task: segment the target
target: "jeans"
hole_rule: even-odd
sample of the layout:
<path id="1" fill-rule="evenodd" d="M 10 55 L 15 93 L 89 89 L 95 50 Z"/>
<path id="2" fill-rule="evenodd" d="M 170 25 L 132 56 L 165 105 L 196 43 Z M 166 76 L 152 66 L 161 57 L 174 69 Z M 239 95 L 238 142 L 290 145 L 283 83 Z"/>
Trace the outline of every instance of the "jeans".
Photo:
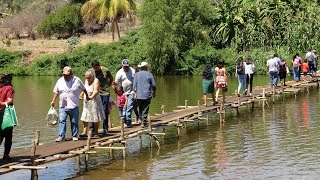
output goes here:
<path id="1" fill-rule="evenodd" d="M 271 87 L 276 86 L 277 86 L 278 78 L 278 72 L 276 71 L 271 71 L 269 72 L 270 76 L 270 83 Z"/>
<path id="2" fill-rule="evenodd" d="M 151 98 L 143 100 L 141 99 L 137 99 L 138 106 L 139 116 L 143 123 L 146 123 L 147 122 L 147 118 L 149 111 L 150 104 L 151 102 Z"/>
<path id="3" fill-rule="evenodd" d="M 123 116 L 125 116 L 124 108 L 122 107 L 118 107 L 118 112 L 120 117 Z"/>
<path id="4" fill-rule="evenodd" d="M 293 68 L 293 70 L 294 80 L 297 81 L 299 80 L 299 73 L 300 75 L 299 70 L 298 68 Z"/>
<path id="5" fill-rule="evenodd" d="M 250 93 L 252 93 L 252 87 L 253 89 L 252 83 L 253 85 L 253 80 L 254 74 L 250 74 L 250 78 L 248 73 L 247 75 L 246 73 L 246 89 L 248 89 L 248 85 L 250 85 Z"/>
<path id="6" fill-rule="evenodd" d="M 125 117 L 125 123 L 127 126 L 131 126 L 132 122 L 131 116 L 133 108 L 134 99 L 134 95 L 132 94 L 128 94 L 127 97 L 127 103 Z"/>
<path id="7" fill-rule="evenodd" d="M 60 120 L 59 127 L 59 137 L 63 138 L 65 137 L 66 129 L 66 122 L 67 116 L 69 116 L 71 124 L 71 128 L 72 134 L 73 137 L 77 137 L 78 133 L 78 129 L 79 113 L 79 108 L 77 107 L 73 109 L 68 109 L 59 107 L 59 116 Z"/>
<path id="8" fill-rule="evenodd" d="M 245 91 L 246 83 L 246 75 L 244 74 L 238 74 L 238 84 L 239 82 L 238 89 L 238 93 L 239 95 L 241 88 L 244 92 Z"/>
<path id="9" fill-rule="evenodd" d="M 308 63 L 309 73 L 313 73 L 314 67 L 314 62 L 313 61 L 309 62 L 308 60 Z"/>

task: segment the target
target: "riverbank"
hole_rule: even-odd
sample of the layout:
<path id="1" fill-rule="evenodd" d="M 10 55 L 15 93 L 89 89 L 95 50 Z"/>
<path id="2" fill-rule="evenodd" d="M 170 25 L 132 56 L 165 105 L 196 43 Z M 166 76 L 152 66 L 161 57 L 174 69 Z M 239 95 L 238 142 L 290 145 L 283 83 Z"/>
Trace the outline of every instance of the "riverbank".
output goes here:
<path id="1" fill-rule="evenodd" d="M 137 41 L 141 38 L 139 30 L 133 30 L 117 42 L 105 43 L 92 43 L 88 41 L 82 43 L 85 44 L 76 48 L 71 52 L 67 51 L 62 53 L 54 52 L 56 53 L 48 52 L 45 47 L 44 50 L 40 52 L 39 56 L 35 57 L 31 60 L 32 53 L 28 50 L 9 51 L 5 49 L 0 49 L 0 58 L 1 68 L 0 73 L 5 72 L 20 76 L 53 76 L 60 75 L 61 69 L 66 65 L 71 66 L 76 74 L 82 74 L 90 67 L 92 60 L 99 60 L 103 66 L 105 66 L 109 68 L 114 75 L 121 66 L 121 60 L 124 58 L 129 58 L 131 65 L 136 65 L 145 60 L 143 46 Z M 245 52 L 238 52 L 231 48 L 219 49 L 215 49 L 209 45 L 204 45 L 196 46 L 196 47 L 184 54 L 179 62 L 173 62 L 174 70 L 165 73 L 164 75 L 201 75 L 203 68 L 206 63 L 211 63 L 215 64 L 217 61 L 224 60 L 226 65 L 227 72 L 232 76 L 235 72 L 235 65 L 237 57 L 242 57 L 245 59 L 250 56 L 253 57 L 256 68 L 255 67 L 256 74 L 266 74 L 266 62 L 275 52 L 278 53 L 281 58 L 285 58 L 288 65 L 291 66 L 291 59 L 293 55 L 286 47 L 282 47 L 275 50 L 252 49 Z M 145 59 L 152 64 L 155 60 Z M 151 70 L 155 72 L 157 67 L 152 67 Z M 302 50 L 300 54 L 305 54 Z M 61 45 L 59 48 L 64 49 Z"/>

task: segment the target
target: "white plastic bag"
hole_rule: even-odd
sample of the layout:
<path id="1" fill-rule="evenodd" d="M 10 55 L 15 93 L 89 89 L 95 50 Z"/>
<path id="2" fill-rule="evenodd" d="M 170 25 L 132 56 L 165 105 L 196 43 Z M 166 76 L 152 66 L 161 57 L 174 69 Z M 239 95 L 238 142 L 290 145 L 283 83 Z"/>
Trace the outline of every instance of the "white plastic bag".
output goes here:
<path id="1" fill-rule="evenodd" d="M 50 107 L 50 108 L 46 117 L 47 125 L 56 125 L 59 120 L 59 117 L 57 111 L 53 108 L 55 107 Z"/>

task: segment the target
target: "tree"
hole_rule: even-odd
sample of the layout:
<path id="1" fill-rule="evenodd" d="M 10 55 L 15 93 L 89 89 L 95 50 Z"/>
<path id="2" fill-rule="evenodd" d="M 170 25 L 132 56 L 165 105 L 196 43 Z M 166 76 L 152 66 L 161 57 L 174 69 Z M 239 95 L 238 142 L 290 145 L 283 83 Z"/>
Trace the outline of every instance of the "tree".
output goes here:
<path id="1" fill-rule="evenodd" d="M 113 41 L 115 37 L 114 37 L 116 29 L 117 29 L 118 38 L 120 38 L 119 21 L 122 17 L 130 18 L 134 15 L 137 8 L 135 0 L 89 0 L 82 6 L 81 11 L 81 13 L 86 21 L 91 21 L 94 19 L 103 24 L 107 21 L 111 24 L 111 28 Z"/>

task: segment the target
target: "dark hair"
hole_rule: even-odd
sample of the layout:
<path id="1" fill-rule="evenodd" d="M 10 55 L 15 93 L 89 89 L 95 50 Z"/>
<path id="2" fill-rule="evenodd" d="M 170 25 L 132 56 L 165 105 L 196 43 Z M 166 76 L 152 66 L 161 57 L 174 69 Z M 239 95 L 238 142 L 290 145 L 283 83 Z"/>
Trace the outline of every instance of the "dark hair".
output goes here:
<path id="1" fill-rule="evenodd" d="M 295 60 L 297 56 L 298 55 L 294 55 L 292 59 Z"/>
<path id="2" fill-rule="evenodd" d="M 118 91 L 119 90 L 124 91 L 122 86 L 119 86 L 115 89 Z"/>
<path id="3" fill-rule="evenodd" d="M 241 57 L 240 56 L 237 60 L 237 65 L 239 65 L 243 62 L 243 58 Z"/>
<path id="4" fill-rule="evenodd" d="M 253 59 L 250 55 L 247 59 L 246 63 L 248 64 L 252 64 L 253 63 Z"/>
<path id="5" fill-rule="evenodd" d="M 12 80 L 12 75 L 8 74 L 1 74 L 0 77 L 0 83 L 7 86 L 12 86 L 12 82 L 11 84 Z"/>
<path id="6" fill-rule="evenodd" d="M 276 53 L 272 56 L 277 57 L 278 57 L 278 54 Z"/>
<path id="7" fill-rule="evenodd" d="M 209 64 L 206 64 L 202 73 L 202 76 L 207 79 L 212 78 L 212 65 L 208 63 Z"/>
<path id="8" fill-rule="evenodd" d="M 299 56 L 299 55 L 298 51 L 295 56 Z"/>
<path id="9" fill-rule="evenodd" d="M 100 65 L 99 61 L 95 60 L 93 60 L 91 64 L 93 68 L 95 66 L 100 66 Z"/>
<path id="10" fill-rule="evenodd" d="M 217 67 L 220 69 L 224 67 L 224 62 L 225 64 L 224 60 L 220 60 L 217 64 Z"/>

